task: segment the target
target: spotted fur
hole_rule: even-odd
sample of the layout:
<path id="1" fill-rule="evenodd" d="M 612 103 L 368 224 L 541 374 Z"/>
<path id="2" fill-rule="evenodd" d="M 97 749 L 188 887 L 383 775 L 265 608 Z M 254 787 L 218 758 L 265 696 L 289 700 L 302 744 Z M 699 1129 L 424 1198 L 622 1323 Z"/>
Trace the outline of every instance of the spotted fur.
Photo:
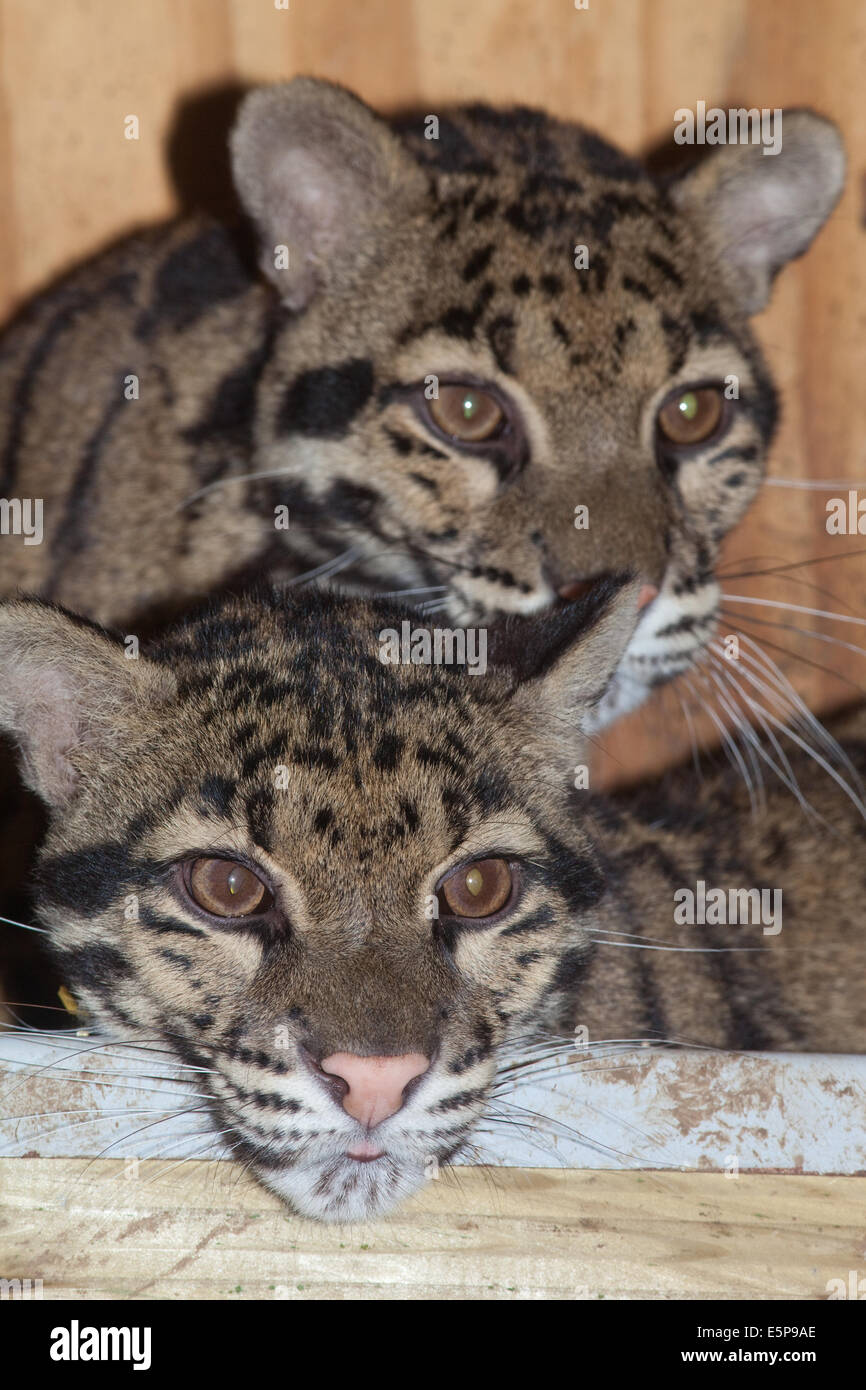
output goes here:
<path id="1" fill-rule="evenodd" d="M 775 390 L 748 324 L 781 264 L 804 250 L 839 196 L 844 162 L 835 128 L 807 112 L 786 115 L 782 153 L 771 158 L 751 146 L 718 149 L 689 176 L 667 187 L 594 133 L 531 110 L 470 106 L 441 116 L 436 140 L 422 117 L 385 122 L 345 91 L 306 78 L 250 96 L 232 138 L 236 183 L 257 234 L 262 279 L 244 237 L 210 223 L 184 223 L 135 237 L 85 267 L 31 307 L 0 350 L 0 497 L 42 497 L 46 507 L 43 545 L 0 537 L 0 593 L 26 590 L 135 631 L 253 573 L 289 582 L 310 571 L 356 591 L 439 591 L 451 622 L 543 609 L 573 580 L 592 581 L 627 566 L 661 592 L 645 612 L 595 720 L 604 724 L 693 662 L 712 631 L 719 597 L 713 571 L 720 541 L 745 511 L 759 484 L 777 413 Z M 486 383 L 509 401 L 513 442 L 471 454 L 433 431 L 416 406 L 429 377 Z M 682 454 L 658 445 L 654 413 L 672 389 L 728 379 L 739 383 L 725 438 Z M 574 529 L 577 506 L 589 508 L 589 529 Z M 588 248 L 588 268 L 574 268 L 577 245 Z"/>
<path id="2" fill-rule="evenodd" d="M 364 1218 L 386 1211 L 465 1144 L 489 1100 L 502 1052 L 545 1026 L 584 1027 L 590 1038 L 670 1039 L 733 1048 L 860 1050 L 866 1047 L 865 942 L 861 915 L 863 822 L 811 763 L 793 768 L 816 812 L 811 823 L 783 792 L 772 790 L 760 825 L 750 822 L 744 788 L 722 775 L 667 798 L 659 788 L 609 801 L 564 791 L 581 750 L 575 732 L 601 698 L 634 628 L 636 588 L 608 585 L 549 619 L 515 620 L 491 636 L 491 666 L 483 678 L 456 666 L 383 665 L 377 637 L 397 616 L 388 608 L 311 592 L 291 602 L 269 593 L 234 600 L 185 623 L 136 660 L 92 626 L 34 601 L 0 605 L 0 724 L 19 744 L 25 776 L 50 807 L 51 822 L 39 869 L 39 908 L 65 981 L 100 1025 L 121 1038 L 159 1041 L 197 1071 L 216 1127 L 261 1178 L 302 1213 L 329 1220 Z M 401 1109 L 374 1130 L 384 1157 L 361 1164 L 346 1155 L 365 1133 L 344 1109 L 318 1062 L 337 1053 L 430 1056 L 432 1065 Z M 274 909 L 245 923 L 215 924 L 179 890 L 179 865 L 206 853 L 253 865 L 273 889 Z M 776 938 L 749 927 L 674 927 L 672 894 L 698 877 L 715 884 L 784 888 L 784 928 Z M 493 921 L 467 926 L 428 911 L 443 874 L 456 864 L 493 854 L 511 861 L 518 885 L 514 902 Z M 866 768 L 866 724 L 862 715 L 847 728 L 849 750 Z M 684 945 L 688 953 L 635 948 Z"/>

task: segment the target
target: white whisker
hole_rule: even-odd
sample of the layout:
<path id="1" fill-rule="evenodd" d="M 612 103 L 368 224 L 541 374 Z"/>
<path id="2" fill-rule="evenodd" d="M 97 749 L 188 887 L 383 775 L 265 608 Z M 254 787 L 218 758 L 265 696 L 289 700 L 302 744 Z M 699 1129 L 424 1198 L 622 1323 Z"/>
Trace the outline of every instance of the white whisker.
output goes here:
<path id="1" fill-rule="evenodd" d="M 318 566 L 283 582 L 282 587 L 289 588 L 304 584 L 318 578 L 330 576 L 350 566 L 360 556 L 361 552 L 358 548 L 351 548 L 339 555 L 331 558 Z"/>
<path id="2" fill-rule="evenodd" d="M 238 475 L 222 477 L 198 490 L 175 507 L 176 512 L 181 511 L 202 497 L 217 489 L 236 484 L 240 484 L 259 479 L 285 477 L 287 476 L 287 469 L 276 469 Z"/>
<path id="3" fill-rule="evenodd" d="M 769 711 L 765 711 L 766 716 L 775 727 L 790 738 L 832 778 L 864 818 L 866 818 L 866 808 L 861 797 L 850 787 L 848 783 L 834 767 L 814 748 L 796 734 L 791 726 L 775 718 Z"/>
<path id="4" fill-rule="evenodd" d="M 860 655 L 866 655 L 866 649 L 854 643 L 849 643 L 838 637 L 812 629 L 755 617 L 745 618 L 741 615 L 721 609 L 720 611 L 725 617 L 735 621 L 741 621 L 782 631 L 788 631 L 807 638 L 827 643 Z"/>
<path id="5" fill-rule="evenodd" d="M 0 921 L 23 929 L 41 934 L 49 934 L 46 930 L 40 927 L 23 923 L 0 915 Z"/>
<path id="6" fill-rule="evenodd" d="M 683 677 L 686 686 L 717 728 L 722 739 L 723 746 L 734 766 L 741 774 L 748 791 L 753 816 L 757 816 L 757 806 L 754 789 L 750 775 L 739 749 L 721 720 L 707 702 L 703 700 L 691 682 L 687 677 Z"/>
<path id="7" fill-rule="evenodd" d="M 817 814 L 802 792 L 786 755 L 775 734 L 767 722 L 764 708 L 745 691 L 735 678 L 734 672 L 728 669 L 731 663 L 727 662 L 720 657 L 711 655 L 710 659 L 720 672 L 737 691 L 759 723 L 763 733 L 774 749 L 783 765 L 784 771 L 777 767 L 773 759 L 760 742 L 756 739 L 756 747 L 760 755 L 795 796 L 802 808 L 809 814 Z"/>
<path id="8" fill-rule="evenodd" d="M 716 672 L 701 666 L 696 673 L 705 679 L 711 679 L 716 687 L 716 697 L 722 709 L 728 716 L 734 728 L 744 742 L 744 747 L 752 765 L 758 790 L 759 809 L 764 810 L 766 806 L 765 788 L 762 770 L 758 758 L 763 756 L 763 750 L 749 722 L 733 704 L 730 698 L 724 691 L 718 679 Z"/>
<path id="9" fill-rule="evenodd" d="M 854 490 L 864 486 L 864 479 L 856 480 L 831 480 L 789 479 L 777 477 L 765 477 L 762 486 L 787 488 L 796 490 L 817 491 Z"/>
<path id="10" fill-rule="evenodd" d="M 693 719 L 689 710 L 679 691 L 675 690 L 676 695 L 686 722 L 689 735 L 695 771 L 699 781 L 703 784 L 703 775 L 700 763 L 700 752 Z"/>
<path id="11" fill-rule="evenodd" d="M 794 709 L 797 716 L 795 722 L 814 737 L 825 749 L 830 756 L 849 772 L 853 783 L 857 790 L 856 804 L 866 816 L 866 809 L 863 805 L 864 788 L 859 771 L 839 743 L 808 708 L 788 679 L 768 654 L 748 634 L 740 633 L 740 638 L 745 642 L 747 650 L 740 655 L 745 658 L 746 664 L 761 670 Z M 740 667 L 742 673 L 751 684 L 756 684 L 767 693 L 771 693 L 760 679 Z"/>
<path id="12" fill-rule="evenodd" d="M 446 592 L 449 587 L 446 585 L 432 585 L 426 586 L 388 591 L 377 591 L 376 598 L 392 598 L 410 596 L 423 593 Z"/>
<path id="13" fill-rule="evenodd" d="M 721 598 L 728 601 L 757 606 L 769 607 L 810 616 L 822 617 L 835 621 L 866 627 L 866 618 L 859 617 L 816 608 L 758 597 L 738 595 L 722 592 Z"/>
<path id="14" fill-rule="evenodd" d="M 764 951 L 768 949 L 763 947 L 727 947 L 723 948 L 703 947 L 688 947 L 649 945 L 637 942 L 606 941 L 593 936 L 592 940 L 599 945 L 615 946 L 619 949 L 630 949 L 647 950 L 678 953 L 692 953 L 705 954 Z"/>

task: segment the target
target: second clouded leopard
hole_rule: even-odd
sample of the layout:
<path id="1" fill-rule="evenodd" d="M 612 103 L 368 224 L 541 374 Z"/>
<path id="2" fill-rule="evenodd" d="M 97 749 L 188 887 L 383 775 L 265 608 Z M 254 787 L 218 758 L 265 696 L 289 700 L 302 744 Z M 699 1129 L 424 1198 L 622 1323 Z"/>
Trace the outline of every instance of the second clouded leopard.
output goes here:
<path id="1" fill-rule="evenodd" d="M 635 626 L 638 587 L 604 583 L 577 604 L 491 632 L 488 673 L 476 679 L 465 666 L 383 665 L 377 634 L 400 623 L 395 609 L 320 593 L 247 596 L 191 619 L 132 661 L 121 641 L 34 600 L 0 604 L 0 726 L 18 742 L 26 779 L 48 805 L 51 823 L 40 861 L 38 907 L 67 985 L 110 1035 L 158 1043 L 192 1066 L 215 1126 L 263 1181 L 304 1214 L 329 1220 L 361 1219 L 384 1212 L 463 1146 L 489 1103 L 500 1063 L 545 1027 L 585 1028 L 590 1039 L 666 1039 L 725 1048 L 866 1051 L 863 820 L 810 759 L 791 759 L 810 818 L 777 781 L 756 825 L 742 783 L 724 772 L 672 797 L 659 786 L 606 801 L 567 788 L 589 712 L 601 698 Z M 749 913 L 743 925 L 677 925 L 676 902 L 703 882 L 708 890 L 783 893 L 770 918 Z M 853 762 L 866 771 L 866 719 L 862 712 L 837 730 Z"/>
<path id="2" fill-rule="evenodd" d="M 357 590 L 420 590 L 450 621 L 470 624 L 504 611 L 532 613 L 621 567 L 639 570 L 649 602 L 595 721 L 603 724 L 693 661 L 712 631 L 719 596 L 713 572 L 719 541 L 743 513 L 759 484 L 776 416 L 776 395 L 747 321 L 766 301 L 775 271 L 807 248 L 842 187 L 844 160 L 836 128 L 808 112 L 785 116 L 781 152 L 767 157 L 761 145 L 724 146 L 667 188 L 596 134 L 535 111 L 469 106 L 438 117 L 384 121 L 351 95 L 324 82 L 298 80 L 253 94 L 243 106 L 232 143 L 236 184 L 258 239 L 259 276 L 230 232 L 212 223 L 183 223 L 134 238 L 80 270 L 34 304 L 0 349 L 0 498 L 44 500 L 44 541 L 0 537 L 0 592 L 35 591 L 101 621 L 142 626 L 255 571 L 286 580 L 312 570 Z"/>

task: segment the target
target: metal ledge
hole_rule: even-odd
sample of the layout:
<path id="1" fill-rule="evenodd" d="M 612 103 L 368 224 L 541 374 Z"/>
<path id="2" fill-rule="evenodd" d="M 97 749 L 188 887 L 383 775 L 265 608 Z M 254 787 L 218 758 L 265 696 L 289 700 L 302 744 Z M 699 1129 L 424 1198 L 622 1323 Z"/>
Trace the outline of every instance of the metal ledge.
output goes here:
<path id="1" fill-rule="evenodd" d="M 577 1049 L 517 1073 L 517 1081 L 500 1086 L 489 1116 L 480 1122 L 464 1162 L 508 1167 L 751 1171 L 866 1175 L 866 1055 L 739 1054 L 635 1048 L 610 1044 L 601 1050 Z M 228 1158 L 203 1115 L 188 1112 L 200 1103 L 195 1071 L 176 1064 L 169 1055 L 70 1033 L 0 1033 L 0 1157 Z"/>

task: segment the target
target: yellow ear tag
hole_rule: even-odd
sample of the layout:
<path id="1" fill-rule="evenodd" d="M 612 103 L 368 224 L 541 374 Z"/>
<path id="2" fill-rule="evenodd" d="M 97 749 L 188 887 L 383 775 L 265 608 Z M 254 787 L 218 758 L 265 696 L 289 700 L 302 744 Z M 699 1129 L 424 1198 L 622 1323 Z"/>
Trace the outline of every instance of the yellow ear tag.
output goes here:
<path id="1" fill-rule="evenodd" d="M 59 998 L 64 1008 L 69 1014 L 78 1019 L 80 1023 L 86 1024 L 88 1020 L 86 1010 L 82 1008 L 66 986 L 61 985 L 57 992 Z M 91 1036 L 87 1027 L 79 1027 L 76 1031 L 76 1036 L 82 1038 Z"/>
<path id="2" fill-rule="evenodd" d="M 70 1014 L 74 1016 L 80 1016 L 82 1011 L 71 993 L 65 985 L 61 985 L 57 992 L 59 998 L 65 1010 Z"/>

